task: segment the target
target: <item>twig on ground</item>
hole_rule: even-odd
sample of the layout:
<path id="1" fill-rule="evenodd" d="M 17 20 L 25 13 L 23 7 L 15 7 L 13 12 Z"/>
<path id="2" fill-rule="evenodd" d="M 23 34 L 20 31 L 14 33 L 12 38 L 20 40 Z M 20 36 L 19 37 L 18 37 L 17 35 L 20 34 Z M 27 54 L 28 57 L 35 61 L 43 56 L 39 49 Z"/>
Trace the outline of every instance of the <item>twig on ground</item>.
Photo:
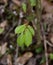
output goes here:
<path id="1" fill-rule="evenodd" d="M 46 39 L 46 43 L 51 47 L 53 47 L 53 44 L 51 43 L 47 40 Z"/>
<path id="2" fill-rule="evenodd" d="M 47 50 L 47 46 L 45 34 L 42 22 L 41 23 L 42 16 L 41 18 L 42 13 L 41 4 L 41 0 L 37 0 L 36 2 L 37 12 L 37 21 L 38 19 L 37 24 L 37 32 L 38 36 L 37 41 L 38 39 L 38 44 L 42 43 L 41 42 L 41 30 L 42 32 L 43 39 L 45 51 L 46 62 L 46 65 L 48 65 L 48 57 Z M 41 25 L 41 29 L 40 31 L 40 27 Z"/>
<path id="3" fill-rule="evenodd" d="M 41 0 L 36 0 L 36 9 L 37 21 L 36 25 L 37 29 L 36 34 L 37 32 L 37 43 L 38 45 L 41 44 L 41 31 L 40 27 L 41 17 L 42 19 L 41 15 L 42 11 L 41 6 Z"/>
<path id="4" fill-rule="evenodd" d="M 14 57 L 14 65 L 17 65 L 16 58 L 17 60 L 19 49 L 18 44 L 15 51 L 16 51 L 16 53 Z M 22 20 L 21 22 L 22 18 L 20 18 L 18 24 L 18 26 L 21 25 L 21 24 Z"/>
<path id="5" fill-rule="evenodd" d="M 5 35 L 3 39 L 5 40 L 8 36 L 9 34 L 17 24 L 17 22 L 12 26 L 14 27 L 10 28 L 6 35 Z"/>
<path id="6" fill-rule="evenodd" d="M 47 45 L 45 36 L 43 36 L 44 38 L 44 43 L 45 53 L 46 61 L 46 65 L 48 65 L 48 56 L 47 49 Z"/>
<path id="7" fill-rule="evenodd" d="M 35 32 L 37 29 L 35 25 L 34 21 L 32 21 L 32 22 Z"/>
<path id="8" fill-rule="evenodd" d="M 17 65 L 21 65 L 19 64 L 24 65 L 33 55 L 33 53 L 31 52 L 27 52 L 25 53 L 21 56 L 16 59 L 16 61 Z"/>
<path id="9" fill-rule="evenodd" d="M 47 45 L 46 38 L 43 26 L 42 22 L 41 24 L 41 28 L 43 39 L 44 43 L 45 53 L 46 61 L 46 65 L 48 65 L 48 56 L 47 49 Z"/>

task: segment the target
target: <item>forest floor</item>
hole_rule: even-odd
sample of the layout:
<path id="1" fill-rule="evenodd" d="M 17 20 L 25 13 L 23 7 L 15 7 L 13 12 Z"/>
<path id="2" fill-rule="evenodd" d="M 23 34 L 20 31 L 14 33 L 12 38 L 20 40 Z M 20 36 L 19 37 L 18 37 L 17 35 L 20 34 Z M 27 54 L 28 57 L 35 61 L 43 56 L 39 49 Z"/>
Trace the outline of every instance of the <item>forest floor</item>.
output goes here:
<path id="1" fill-rule="evenodd" d="M 21 3 L 28 1 L 26 0 L 0 0 L 0 30 L 2 27 L 3 32 L 2 30 L 2 34 L 0 31 L 0 65 L 53 65 L 53 1 L 51 0 L 52 1 L 48 0 L 41 0 L 41 3 L 42 13 L 40 17 L 41 17 L 41 22 L 42 24 L 40 25 L 44 27 L 44 31 L 43 32 L 42 27 L 40 28 L 41 34 L 42 35 L 44 36 L 41 36 L 41 45 L 40 43 L 38 46 L 37 41 L 36 37 L 37 33 L 34 35 L 32 43 L 29 47 L 20 48 L 17 43 L 16 41 L 17 37 L 17 35 L 15 35 L 15 31 L 14 33 L 16 26 L 18 26 L 22 24 L 26 23 L 27 17 L 27 16 L 30 12 L 30 7 L 28 7 L 28 11 L 27 14 L 23 13 L 23 12 L 20 6 L 21 6 Z M 29 22 L 29 26 L 30 24 L 34 29 L 35 31 L 36 27 L 36 23 L 34 26 L 34 23 Z M 36 8 L 35 7 L 31 8 L 34 10 L 32 11 L 36 11 Z"/>

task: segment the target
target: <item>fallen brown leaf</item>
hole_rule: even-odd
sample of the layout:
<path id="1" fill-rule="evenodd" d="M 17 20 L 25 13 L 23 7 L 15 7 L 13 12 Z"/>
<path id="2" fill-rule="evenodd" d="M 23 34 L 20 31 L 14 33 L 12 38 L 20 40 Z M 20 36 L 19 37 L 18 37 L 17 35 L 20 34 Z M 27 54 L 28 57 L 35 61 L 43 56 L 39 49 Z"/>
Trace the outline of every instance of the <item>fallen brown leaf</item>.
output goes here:
<path id="1" fill-rule="evenodd" d="M 11 55 L 7 55 L 7 63 L 8 65 L 12 65 L 12 59 Z"/>
<path id="2" fill-rule="evenodd" d="M 4 20 L 1 24 L 0 22 L 0 27 L 4 29 L 5 29 L 5 28 L 7 25 L 7 20 Z"/>
<path id="3" fill-rule="evenodd" d="M 0 54 L 3 54 L 1 55 L 5 54 L 5 53 L 7 49 L 7 42 L 4 43 L 4 44 L 0 46 Z"/>
<path id="4" fill-rule="evenodd" d="M 23 65 L 34 55 L 30 52 L 26 52 L 26 53 L 17 59 L 16 62 Z"/>
<path id="5" fill-rule="evenodd" d="M 17 6 L 21 6 L 21 2 L 18 0 L 12 0 L 14 4 L 15 3 Z"/>
<path id="6" fill-rule="evenodd" d="M 51 4 L 46 0 L 41 0 L 42 8 L 44 8 L 47 13 L 53 13 L 53 5 Z"/>

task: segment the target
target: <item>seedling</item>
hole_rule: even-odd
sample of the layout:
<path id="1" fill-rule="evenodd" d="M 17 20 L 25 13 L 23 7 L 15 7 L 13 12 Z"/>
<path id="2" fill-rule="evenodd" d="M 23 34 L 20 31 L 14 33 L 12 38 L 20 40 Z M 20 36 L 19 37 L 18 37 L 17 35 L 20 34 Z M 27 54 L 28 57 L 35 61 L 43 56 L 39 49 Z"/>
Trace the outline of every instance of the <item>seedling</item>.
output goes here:
<path id="1" fill-rule="evenodd" d="M 19 35 L 18 36 L 17 39 L 17 43 L 20 47 L 24 46 L 24 45 L 28 47 L 29 46 L 31 45 L 32 41 L 32 35 L 33 37 L 35 33 L 33 27 L 29 25 L 23 24 L 24 25 L 17 26 L 15 29 L 15 34 Z"/>

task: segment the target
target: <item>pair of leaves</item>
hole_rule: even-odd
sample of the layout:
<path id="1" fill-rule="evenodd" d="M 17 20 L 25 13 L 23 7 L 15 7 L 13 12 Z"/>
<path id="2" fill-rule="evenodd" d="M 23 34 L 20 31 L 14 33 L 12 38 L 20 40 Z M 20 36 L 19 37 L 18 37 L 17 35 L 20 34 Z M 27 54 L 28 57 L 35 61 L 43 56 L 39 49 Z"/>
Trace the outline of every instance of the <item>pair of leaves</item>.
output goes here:
<path id="1" fill-rule="evenodd" d="M 32 41 L 32 36 L 29 30 L 27 28 L 24 33 L 22 33 L 18 36 L 17 41 L 18 45 L 21 47 L 25 45 L 28 47 L 31 43 Z"/>
<path id="2" fill-rule="evenodd" d="M 25 45 L 28 47 L 32 42 L 32 35 L 33 37 L 35 33 L 33 29 L 30 25 L 26 26 L 24 25 L 26 24 L 23 25 L 16 27 L 15 32 L 17 34 L 21 33 L 20 34 L 17 39 L 17 42 L 20 47 L 24 46 Z"/>

